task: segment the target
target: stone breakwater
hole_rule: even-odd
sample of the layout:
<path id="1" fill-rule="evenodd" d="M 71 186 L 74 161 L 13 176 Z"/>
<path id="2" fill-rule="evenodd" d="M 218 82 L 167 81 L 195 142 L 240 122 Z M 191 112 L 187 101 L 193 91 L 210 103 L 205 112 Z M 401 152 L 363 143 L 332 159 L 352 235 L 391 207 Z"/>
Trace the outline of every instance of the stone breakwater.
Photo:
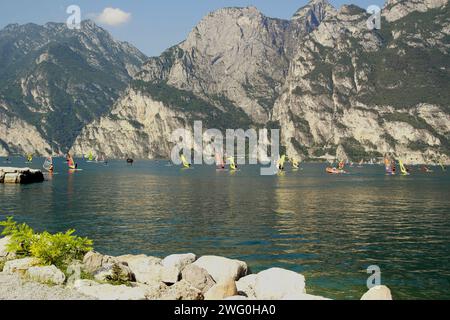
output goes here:
<path id="1" fill-rule="evenodd" d="M 218 256 L 204 256 L 198 257 L 192 253 L 170 255 L 162 259 L 145 255 L 125 255 L 115 257 L 101 254 L 93 251 L 86 254 L 82 261 L 73 261 L 64 272 L 53 266 L 43 266 L 34 258 L 17 258 L 6 250 L 7 238 L 0 239 L 0 261 L 3 266 L 0 276 L 20 276 L 24 282 L 51 285 L 48 289 L 59 290 L 67 294 L 99 300 L 330 300 L 324 297 L 307 294 L 305 277 L 299 273 L 279 268 L 272 268 L 253 275 L 245 262 Z M 389 289 L 383 286 L 377 286 L 368 291 L 361 299 L 367 300 L 392 299 Z M 14 285 L 19 292 L 19 282 L 14 278 Z M 16 295 L 16 299 L 21 299 L 20 295 Z"/>
<path id="2" fill-rule="evenodd" d="M 20 168 L 4 167 L 0 167 L 0 183 L 9 184 L 21 184 L 38 183 L 44 181 L 44 175 L 40 170 L 36 170 L 28 168 Z"/>

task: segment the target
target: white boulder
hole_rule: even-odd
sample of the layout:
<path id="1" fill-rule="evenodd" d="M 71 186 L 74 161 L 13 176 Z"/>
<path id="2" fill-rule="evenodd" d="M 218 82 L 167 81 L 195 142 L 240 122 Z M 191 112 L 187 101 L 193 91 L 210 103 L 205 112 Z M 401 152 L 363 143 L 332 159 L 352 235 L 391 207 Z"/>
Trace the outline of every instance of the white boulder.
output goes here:
<path id="1" fill-rule="evenodd" d="M 165 268 L 175 268 L 179 270 L 180 272 L 188 265 L 193 263 L 196 259 L 196 255 L 192 253 L 189 253 L 185 254 L 176 254 L 170 255 L 163 259 L 161 263 Z"/>
<path id="2" fill-rule="evenodd" d="M 146 300 L 146 289 L 138 286 L 134 287 L 125 286 L 125 285 L 116 286 L 109 284 L 100 284 L 94 281 L 84 280 L 77 280 L 74 284 L 74 289 L 83 294 L 100 300 Z"/>
<path id="3" fill-rule="evenodd" d="M 190 283 L 190 284 L 204 293 L 208 291 L 215 283 L 215 282 L 208 272 L 204 269 L 197 266 L 193 264 L 190 264 L 183 269 L 181 278 L 186 281 Z"/>
<path id="4" fill-rule="evenodd" d="M 64 283 L 66 277 L 65 277 L 64 273 L 55 266 L 51 265 L 52 266 L 37 266 L 31 267 L 26 271 L 25 276 L 29 279 L 38 282 L 47 284 L 60 285 Z"/>
<path id="5" fill-rule="evenodd" d="M 191 284 L 184 280 L 182 280 L 169 287 L 168 289 L 161 298 L 161 300 L 203 300 L 204 297 L 201 291 L 191 285 Z"/>
<path id="6" fill-rule="evenodd" d="M 305 280 L 304 276 L 295 272 L 279 268 L 271 268 L 257 274 L 254 290 L 257 300 L 280 300 L 287 296 L 291 295 L 306 294 L 305 285 Z"/>
<path id="7" fill-rule="evenodd" d="M 193 263 L 193 264 L 206 270 L 212 277 L 216 283 L 226 281 L 230 279 L 237 280 L 243 276 L 247 275 L 248 269 L 247 265 L 244 261 L 229 259 L 224 257 L 214 256 L 203 256 Z"/>
<path id="8" fill-rule="evenodd" d="M 88 272 L 93 273 L 95 272 L 104 266 L 108 264 L 114 263 L 115 261 L 114 257 L 104 255 L 94 251 L 89 251 L 91 252 L 86 253 L 83 259 L 83 268 Z"/>
<path id="9" fill-rule="evenodd" d="M 237 289 L 239 293 L 239 294 L 243 294 L 249 298 L 254 299 L 256 299 L 255 288 L 257 276 L 256 274 L 251 274 L 246 276 L 239 279 L 236 283 Z"/>
<path id="10" fill-rule="evenodd" d="M 390 289 L 386 286 L 382 285 L 378 286 L 375 286 L 370 289 L 362 296 L 361 300 L 393 300 L 392 297 Z"/>
<path id="11" fill-rule="evenodd" d="M 6 237 L 0 238 L 0 260 L 1 258 L 5 258 L 7 257 L 9 253 L 7 249 L 7 245 L 8 245 L 11 238 L 8 236 Z"/>
<path id="12" fill-rule="evenodd" d="M 222 300 L 226 298 L 238 295 L 238 291 L 236 287 L 236 284 L 234 280 L 230 278 L 229 280 L 222 282 L 216 284 L 209 289 L 204 296 L 205 300 Z"/>
<path id="13" fill-rule="evenodd" d="M 38 264 L 38 261 L 34 258 L 23 258 L 21 259 L 11 260 L 6 262 L 3 269 L 3 272 L 8 274 L 12 274 L 16 273 L 21 275 L 25 275 L 26 271 L 30 268 Z"/>
<path id="14" fill-rule="evenodd" d="M 159 282 L 162 282 L 170 284 L 176 283 L 178 281 L 180 273 L 178 269 L 174 267 L 164 267 L 161 263 L 162 260 L 158 258 L 143 255 L 133 256 L 130 255 L 126 256 L 117 257 L 116 260 L 121 262 L 125 262 L 128 266 L 134 275 L 137 282 L 147 284 L 151 284 Z"/>

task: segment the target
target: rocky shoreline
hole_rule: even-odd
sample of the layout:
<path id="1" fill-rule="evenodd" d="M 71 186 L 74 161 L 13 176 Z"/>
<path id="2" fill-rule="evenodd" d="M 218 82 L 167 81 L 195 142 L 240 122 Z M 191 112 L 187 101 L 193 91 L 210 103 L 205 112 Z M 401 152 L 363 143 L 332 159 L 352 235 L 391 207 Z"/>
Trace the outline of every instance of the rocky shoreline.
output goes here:
<path id="1" fill-rule="evenodd" d="M 0 239 L 0 300 L 7 299 L 30 300 L 30 299 L 49 300 L 97 299 L 102 300 L 330 300 L 324 297 L 307 294 L 305 277 L 295 272 L 279 268 L 272 268 L 253 275 L 245 262 L 218 256 L 197 256 L 191 253 L 170 255 L 162 259 L 144 255 L 125 255 L 116 257 L 105 255 L 92 251 L 87 253 L 81 261 L 73 261 L 66 270 L 60 270 L 55 266 L 43 266 L 34 258 L 27 257 L 19 259 L 5 249 L 9 240 L 7 237 Z M 389 289 L 383 286 L 371 288 L 361 300 L 392 300 Z"/>

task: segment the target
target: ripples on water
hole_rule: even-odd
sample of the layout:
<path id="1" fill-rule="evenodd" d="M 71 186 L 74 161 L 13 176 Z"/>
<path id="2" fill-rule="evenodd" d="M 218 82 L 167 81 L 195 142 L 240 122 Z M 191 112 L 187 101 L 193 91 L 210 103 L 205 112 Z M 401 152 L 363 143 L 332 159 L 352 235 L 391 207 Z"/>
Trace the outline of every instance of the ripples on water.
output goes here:
<path id="1" fill-rule="evenodd" d="M 379 265 L 382 272 L 382 282 L 392 289 L 394 298 L 450 299 L 450 221 L 449 202 L 450 176 L 436 168 L 433 174 L 415 173 L 408 177 L 389 177 L 384 175 L 382 166 L 367 166 L 363 168 L 350 168 L 351 174 L 343 176 L 329 176 L 324 173 L 324 165 L 306 164 L 303 171 L 288 172 L 283 176 L 265 177 L 259 176 L 259 168 L 247 166 L 234 174 L 219 172 L 208 166 L 187 170 L 166 166 L 166 162 L 141 161 L 130 167 L 121 162 L 113 162 L 108 166 L 79 162 L 84 171 L 68 175 L 62 160 L 55 160 L 58 173 L 45 183 L 24 186 L 0 185 L 0 218 L 13 214 L 17 220 L 26 222 L 38 229 L 55 232 L 75 228 L 79 234 L 93 238 L 98 251 L 110 254 L 143 253 L 162 257 L 171 253 L 193 252 L 198 255 L 211 254 L 221 255 L 246 261 L 254 271 L 276 266 L 300 272 L 306 276 L 308 292 L 334 298 L 357 299 L 366 291 L 367 267 L 373 264 Z M 15 159 L 13 165 L 25 166 L 21 160 Z"/>

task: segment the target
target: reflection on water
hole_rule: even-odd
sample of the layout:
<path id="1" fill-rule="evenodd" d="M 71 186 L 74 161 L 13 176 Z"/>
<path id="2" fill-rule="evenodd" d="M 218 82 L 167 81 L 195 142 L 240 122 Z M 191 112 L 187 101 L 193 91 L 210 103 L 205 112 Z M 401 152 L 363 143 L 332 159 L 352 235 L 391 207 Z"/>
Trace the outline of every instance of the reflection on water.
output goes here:
<path id="1" fill-rule="evenodd" d="M 387 177 L 380 166 L 350 169 L 351 175 L 327 176 L 322 165 L 305 165 L 304 170 L 273 177 L 259 176 L 259 167 L 244 167 L 233 175 L 226 171 L 217 171 L 212 167 L 198 167 L 188 170 L 165 166 L 165 162 L 137 162 L 132 168 L 121 162 L 113 162 L 108 166 L 78 162 L 84 171 L 67 174 L 62 160 L 56 160 L 56 174 L 44 183 L 26 186 L 0 185 L 0 217 L 13 214 L 21 221 L 25 221 L 37 229 L 46 229 L 53 232 L 74 228 L 81 234 L 93 238 L 98 250 L 109 254 L 144 253 L 163 257 L 171 253 L 194 252 L 199 255 L 214 254 L 237 258 L 248 262 L 253 271 L 276 266 L 286 268 L 306 274 L 308 292 L 336 298 L 358 299 L 366 290 L 366 268 L 373 264 L 379 265 L 382 272 L 382 282 L 392 288 L 394 298 L 449 298 L 450 276 L 450 228 L 449 205 L 450 175 L 437 171 L 429 176 L 418 172 L 408 177 Z"/>

